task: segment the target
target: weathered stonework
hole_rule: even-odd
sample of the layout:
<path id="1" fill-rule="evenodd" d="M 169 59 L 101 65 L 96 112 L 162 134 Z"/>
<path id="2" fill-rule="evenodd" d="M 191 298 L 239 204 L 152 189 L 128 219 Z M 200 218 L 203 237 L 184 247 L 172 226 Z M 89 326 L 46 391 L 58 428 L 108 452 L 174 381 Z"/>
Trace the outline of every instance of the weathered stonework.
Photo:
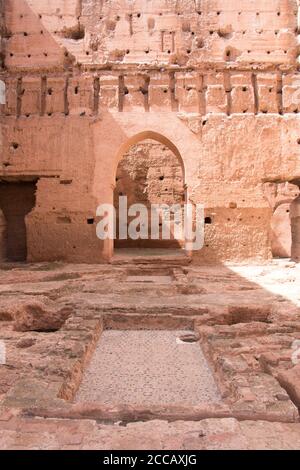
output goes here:
<path id="1" fill-rule="evenodd" d="M 298 0 L 69 0 L 0 0 L 0 449 L 260 449 L 299 449 L 300 273 L 300 93 L 299 48 L 300 5 Z M 190 253 L 183 250 L 185 240 L 99 240 L 96 235 L 97 207 L 102 203 L 113 203 L 118 211 L 119 196 L 127 195 L 129 205 L 143 202 L 149 211 L 150 203 L 205 205 L 205 241 L 203 249 Z M 102 342 L 121 337 L 120 345 L 102 350 Z"/>
<path id="2" fill-rule="evenodd" d="M 270 226 L 272 214 L 263 190 L 263 183 L 295 181 L 300 175 L 298 109 L 300 92 L 298 70 L 297 1 L 272 0 L 255 4 L 244 1 L 233 9 L 231 1 L 174 2 L 133 2 L 57 1 L 54 5 L 37 0 L 11 0 L 1 3 L 3 66 L 0 78 L 7 84 L 6 103 L 1 119 L 3 138 L 0 174 L 2 181 L 29 180 L 37 184 L 36 205 L 26 219 L 28 260 L 35 261 L 62 259 L 73 262 L 102 262 L 111 260 L 114 244 L 96 239 L 95 226 L 87 226 L 87 220 L 94 218 L 99 203 L 112 202 L 118 162 L 131 146 L 150 138 L 162 143 L 176 153 L 184 166 L 184 183 L 187 189 L 187 201 L 204 204 L 212 223 L 207 229 L 204 250 L 192 254 L 195 262 L 235 261 L 271 258 Z"/>
<path id="3" fill-rule="evenodd" d="M 113 266 L 66 265 L 59 263 L 27 265 L 6 265 L 6 269 L 0 271 L 1 304 L 0 309 L 1 338 L 7 345 L 7 363 L 0 367 L 0 448 L 14 448 L 19 444 L 20 448 L 65 448 L 61 437 L 50 443 L 46 435 L 32 435 L 32 440 L 27 441 L 27 428 L 35 417 L 36 429 L 57 432 L 71 420 L 78 427 L 81 440 L 73 445 L 98 448 L 99 443 L 94 442 L 85 426 L 91 419 L 102 423 L 102 432 L 108 431 L 112 425 L 111 448 L 133 446 L 140 449 L 140 442 L 136 436 L 131 444 L 123 442 L 116 430 L 126 424 L 126 436 L 130 439 L 129 427 L 138 421 L 147 422 L 151 429 L 159 419 L 170 430 L 174 422 L 180 421 L 182 426 L 189 426 L 189 421 L 196 421 L 200 428 L 209 419 L 222 429 L 224 420 L 233 420 L 237 427 L 231 430 L 236 439 L 240 436 L 239 426 L 244 427 L 248 421 L 254 431 L 250 435 L 254 439 L 257 426 L 265 429 L 261 441 L 249 442 L 249 448 L 276 448 L 268 423 L 272 423 L 276 438 L 279 439 L 281 426 L 298 430 L 298 434 L 291 433 L 278 447 L 299 448 L 299 364 L 295 364 L 294 343 L 300 341 L 299 302 L 297 288 L 300 279 L 299 265 L 283 261 L 269 266 L 219 267 L 198 267 L 158 261 L 156 265 L 153 260 L 146 265 L 144 261 Z M 153 337 L 163 335 L 165 331 L 194 330 L 217 382 L 222 401 L 196 402 L 163 404 L 152 394 L 149 404 L 143 395 L 140 403 L 118 402 L 115 398 L 117 391 L 112 390 L 113 398 L 109 403 L 96 399 L 75 398 L 88 363 L 105 330 L 122 332 L 126 337 L 126 331 L 149 331 Z M 191 449 L 210 448 L 214 440 L 208 436 L 204 442 L 190 441 Z M 129 367 L 133 360 L 128 359 L 128 368 L 123 371 L 129 379 L 135 371 Z M 145 448 L 152 445 L 150 437 L 142 429 Z M 226 449 L 226 438 L 222 435 L 218 441 L 218 448 Z M 105 380 L 109 380 L 115 369 L 107 364 L 108 371 Z M 160 429 L 160 448 L 166 437 Z M 230 448 L 239 448 L 240 441 L 233 441 Z M 160 350 L 156 350 L 156 359 L 150 355 L 148 361 L 156 361 Z M 139 350 L 134 357 L 139 361 Z M 15 435 L 17 431 L 20 435 L 19 442 Z M 39 418 L 45 418 L 42 426 Z M 5 432 L 9 425 L 10 433 Z"/>

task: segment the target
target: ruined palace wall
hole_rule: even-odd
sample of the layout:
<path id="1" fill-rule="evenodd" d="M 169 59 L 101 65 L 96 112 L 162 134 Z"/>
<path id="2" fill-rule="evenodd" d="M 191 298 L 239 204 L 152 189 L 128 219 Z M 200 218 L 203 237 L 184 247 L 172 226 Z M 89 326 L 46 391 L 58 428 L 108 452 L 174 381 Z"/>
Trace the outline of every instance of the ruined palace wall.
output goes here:
<path id="1" fill-rule="evenodd" d="M 130 1 L 58 0 L 6 0 L 6 16 L 5 67 L 2 72 L 8 90 L 3 125 L 3 151 L 0 155 L 0 178 L 38 178 L 36 208 L 27 218 L 29 260 L 33 261 L 60 259 L 77 262 L 98 262 L 110 259 L 113 245 L 101 242 L 95 237 L 96 207 L 100 202 L 113 202 L 117 164 L 129 145 L 137 143 L 139 138 L 155 138 L 176 150 L 183 161 L 188 198 L 192 202 L 205 204 L 206 217 L 211 217 L 213 223 L 206 226 L 205 248 L 194 256 L 195 262 L 256 259 L 266 259 L 271 255 L 269 234 L 272 212 L 263 191 L 263 181 L 291 181 L 300 176 L 299 141 L 300 76 L 297 70 L 297 2 L 292 0 L 230 1 Z"/>
<path id="2" fill-rule="evenodd" d="M 286 64 L 293 63 L 298 53 L 295 38 L 295 29 L 297 25 L 297 0 L 241 0 L 237 3 L 233 0 L 131 0 L 55 0 L 51 1 L 39 0 L 6 0 L 7 20 L 11 35 L 7 48 L 7 63 L 9 67 L 38 67 L 42 64 L 48 66 L 55 66 L 63 60 L 73 60 L 84 65 L 121 61 L 128 64 L 147 63 L 179 63 L 179 65 L 197 65 L 202 62 L 220 63 L 227 61 L 250 64 L 254 61 L 267 64 Z"/>
<path id="3" fill-rule="evenodd" d="M 6 139 L 7 153 L 11 166 L 6 167 L 6 175 L 14 174 L 19 167 L 22 174 L 34 174 L 42 176 L 38 184 L 37 206 L 31 218 L 32 259 L 53 256 L 71 257 L 83 261 L 83 256 L 91 256 L 90 246 L 99 246 L 95 236 L 95 227 L 87 225 L 87 219 L 95 217 L 96 204 L 103 202 L 111 202 L 120 150 L 132 137 L 148 130 L 165 137 L 176 146 L 184 162 L 186 183 L 190 200 L 206 204 L 206 216 L 212 216 L 213 224 L 206 227 L 206 246 L 201 255 L 205 260 L 218 259 L 241 259 L 268 256 L 270 246 L 268 236 L 271 212 L 263 191 L 263 180 L 277 178 L 291 178 L 299 172 L 298 145 L 298 123 L 295 115 L 234 115 L 230 117 L 214 114 L 200 118 L 183 118 L 172 112 L 156 113 L 133 112 L 113 113 L 107 111 L 102 113 L 100 119 L 76 116 L 58 118 L 54 116 L 19 118 L 16 126 L 7 126 L 6 131 L 14 129 L 13 134 Z M 28 162 L 26 157 L 31 151 L 32 159 Z M 15 140 L 18 145 L 17 150 L 11 145 Z M 83 249 L 88 243 L 89 249 Z"/>

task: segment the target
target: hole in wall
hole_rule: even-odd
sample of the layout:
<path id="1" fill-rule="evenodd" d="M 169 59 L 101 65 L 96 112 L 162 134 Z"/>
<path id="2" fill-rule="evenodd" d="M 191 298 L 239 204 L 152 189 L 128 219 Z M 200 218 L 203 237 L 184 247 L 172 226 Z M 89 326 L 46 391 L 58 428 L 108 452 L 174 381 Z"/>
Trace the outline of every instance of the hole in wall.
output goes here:
<path id="1" fill-rule="evenodd" d="M 58 216 L 56 220 L 57 224 L 71 224 L 72 222 L 71 217 L 67 216 Z"/>
<path id="2" fill-rule="evenodd" d="M 85 35 L 85 29 L 83 25 L 79 24 L 71 28 L 65 28 L 62 32 L 63 37 L 67 39 L 71 39 L 77 41 L 84 39 Z"/>

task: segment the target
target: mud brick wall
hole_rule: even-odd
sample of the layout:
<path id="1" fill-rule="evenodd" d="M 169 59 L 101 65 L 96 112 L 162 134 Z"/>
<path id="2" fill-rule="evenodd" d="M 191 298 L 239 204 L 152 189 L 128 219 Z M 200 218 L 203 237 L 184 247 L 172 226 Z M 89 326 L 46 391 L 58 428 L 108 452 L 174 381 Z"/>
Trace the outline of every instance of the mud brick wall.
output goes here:
<path id="1" fill-rule="evenodd" d="M 85 262 L 106 262 L 113 255 L 113 244 L 96 239 L 96 207 L 103 202 L 113 203 L 118 163 L 136 146 L 148 139 L 166 147 L 181 162 L 186 201 L 204 204 L 207 219 L 205 249 L 193 254 L 194 263 L 269 259 L 271 255 L 271 222 L 274 210 L 270 205 L 264 190 L 265 183 L 297 183 L 300 179 L 300 134 L 299 121 L 300 85 L 298 49 L 299 16 L 297 0 L 241 0 L 238 5 L 231 0 L 163 1 L 63 0 L 8 0 L 0 3 L 1 57 L 0 79 L 6 83 L 6 104 L 1 115 L 2 147 L 0 154 L 0 179 L 4 182 L 37 181 L 36 206 L 26 218 L 28 259 L 33 261 L 55 259 Z"/>

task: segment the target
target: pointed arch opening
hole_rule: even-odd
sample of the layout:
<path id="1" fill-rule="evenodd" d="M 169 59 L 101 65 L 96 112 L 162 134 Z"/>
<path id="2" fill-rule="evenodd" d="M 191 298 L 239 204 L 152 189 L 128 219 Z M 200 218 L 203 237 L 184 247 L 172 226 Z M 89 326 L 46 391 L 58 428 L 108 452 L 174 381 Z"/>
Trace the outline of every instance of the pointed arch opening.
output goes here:
<path id="1" fill-rule="evenodd" d="M 150 131 L 145 131 L 130 138 L 123 144 L 119 150 L 116 161 L 114 193 L 114 205 L 116 209 L 116 238 L 114 247 L 120 254 L 120 250 L 129 250 L 150 251 L 154 254 L 160 251 L 166 254 L 176 251 L 183 251 L 185 243 L 183 232 L 179 237 L 180 231 L 178 220 L 175 215 L 180 211 L 183 218 L 183 209 L 187 198 L 185 180 L 185 170 L 182 158 L 177 148 L 169 139 L 158 133 Z M 121 198 L 126 198 L 127 203 L 126 240 L 121 234 L 120 225 L 124 219 L 120 212 L 124 207 L 121 202 Z M 140 222 L 135 231 L 140 232 L 140 236 L 132 238 L 132 228 L 139 218 Z M 129 213 L 130 208 L 136 207 L 141 204 L 145 209 L 140 212 Z M 153 238 L 153 227 L 157 224 L 156 236 Z M 154 223 L 154 213 L 156 218 Z"/>
<path id="2" fill-rule="evenodd" d="M 137 144 L 146 140 L 152 140 L 157 142 L 167 147 L 177 158 L 180 164 L 182 171 L 184 183 L 185 185 L 185 168 L 183 160 L 181 155 L 178 149 L 168 138 L 161 134 L 154 131 L 146 131 L 136 134 L 128 139 L 125 143 L 121 145 L 117 155 L 117 160 L 115 171 L 116 171 L 119 164 L 124 155 L 127 154 L 131 147 Z"/>

